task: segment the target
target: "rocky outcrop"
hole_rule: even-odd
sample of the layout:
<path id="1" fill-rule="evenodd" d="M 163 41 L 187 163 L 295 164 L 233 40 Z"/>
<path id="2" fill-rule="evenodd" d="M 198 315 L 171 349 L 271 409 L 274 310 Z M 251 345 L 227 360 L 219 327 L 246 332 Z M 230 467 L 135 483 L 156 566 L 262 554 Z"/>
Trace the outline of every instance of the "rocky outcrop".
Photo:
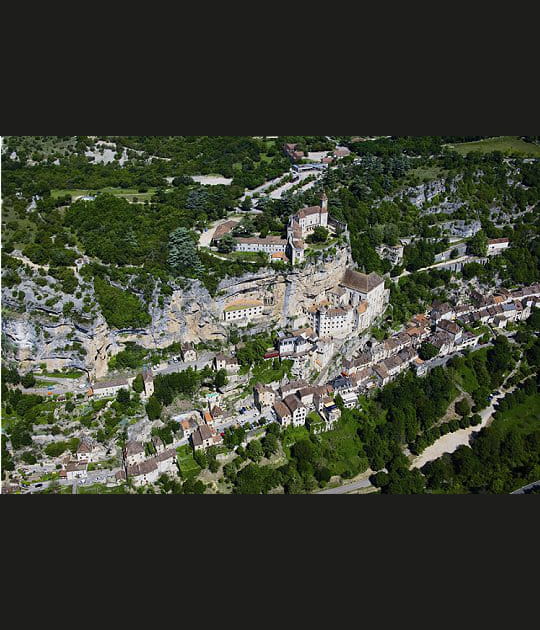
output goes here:
<path id="1" fill-rule="evenodd" d="M 127 342 L 134 342 L 147 349 L 165 348 L 178 341 L 198 342 L 227 339 L 228 334 L 223 315 L 226 306 L 237 299 L 256 299 L 264 302 L 266 320 L 262 328 L 300 323 L 302 318 L 297 316 L 319 296 L 338 284 L 351 260 L 350 248 L 343 246 L 334 255 L 321 258 L 289 273 L 279 272 L 270 268 L 236 278 L 227 278 L 220 284 L 216 297 L 212 297 L 200 282 L 194 281 L 187 289 L 174 291 L 161 309 L 156 298 L 150 309 L 151 323 L 147 328 L 136 330 L 112 330 L 101 314 L 90 319 L 65 317 L 60 306 L 72 297 L 63 296 L 58 306 L 48 310 L 35 300 L 30 280 L 26 280 L 25 312 L 10 311 L 3 316 L 2 329 L 5 341 L 4 354 L 20 363 L 23 371 L 45 363 L 48 370 L 77 367 L 87 370 L 93 379 L 106 376 L 110 359 L 124 349 Z"/>

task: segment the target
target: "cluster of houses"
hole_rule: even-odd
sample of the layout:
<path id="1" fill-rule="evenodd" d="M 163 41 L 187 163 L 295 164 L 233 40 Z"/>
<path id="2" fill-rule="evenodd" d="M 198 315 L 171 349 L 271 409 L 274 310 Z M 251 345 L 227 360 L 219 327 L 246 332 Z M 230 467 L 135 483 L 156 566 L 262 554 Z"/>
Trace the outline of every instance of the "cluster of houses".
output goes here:
<path id="1" fill-rule="evenodd" d="M 333 429 L 341 416 L 341 412 L 332 398 L 333 390 L 331 384 L 317 387 L 310 386 L 306 381 L 300 380 L 283 385 L 276 390 L 269 386 L 260 384 L 255 387 L 254 392 L 255 403 L 262 413 L 272 407 L 277 420 L 284 428 L 291 426 L 296 427 L 306 426 L 315 433 L 319 433 Z"/>
<path id="2" fill-rule="evenodd" d="M 62 460 L 62 468 L 60 471 L 60 479 L 65 479 L 69 481 L 83 480 L 87 478 L 89 464 L 105 460 L 107 453 L 105 447 L 95 441 L 88 438 L 82 439 L 74 456 L 68 455 Z"/>
<path id="3" fill-rule="evenodd" d="M 332 152 L 322 152 L 319 163 L 327 166 L 336 161 L 351 155 L 351 151 L 345 147 L 338 147 Z M 285 154 L 293 163 L 297 163 L 310 157 L 305 151 L 299 150 L 299 145 L 296 143 L 288 143 L 283 146 L 283 150 Z M 311 164 L 308 166 L 316 166 Z"/>
<path id="4" fill-rule="evenodd" d="M 153 456 L 148 457 L 146 448 L 143 443 L 134 441 L 127 443 L 125 450 L 125 469 L 118 471 L 115 477 L 117 482 L 126 481 L 127 475 L 133 483 L 135 487 L 140 487 L 150 484 L 156 483 L 162 474 L 177 473 L 177 455 L 175 449 L 167 449 L 163 441 L 158 437 L 153 437 L 151 443 L 151 448 L 154 452 Z"/>
<path id="5" fill-rule="evenodd" d="M 115 397 L 120 390 L 130 390 L 137 376 L 130 377 L 119 377 L 105 381 L 99 382 L 93 384 L 89 393 L 93 397 L 97 399 Z M 141 395 L 144 399 L 150 398 L 153 394 L 155 390 L 154 383 L 154 377 L 152 371 L 148 368 L 144 368 L 142 373 L 143 381 L 143 391 Z"/>

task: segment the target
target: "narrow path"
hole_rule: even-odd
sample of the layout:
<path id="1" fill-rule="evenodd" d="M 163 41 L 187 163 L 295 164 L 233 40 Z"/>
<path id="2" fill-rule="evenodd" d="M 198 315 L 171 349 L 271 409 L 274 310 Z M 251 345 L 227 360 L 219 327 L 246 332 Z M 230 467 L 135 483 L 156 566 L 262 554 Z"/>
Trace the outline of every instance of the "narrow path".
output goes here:
<path id="1" fill-rule="evenodd" d="M 426 464 L 439 458 L 446 454 L 454 453 L 462 445 L 468 446 L 472 436 L 491 424 L 495 410 L 495 405 L 508 394 L 516 390 L 516 386 L 505 391 L 503 383 L 501 392 L 494 396 L 493 400 L 490 406 L 480 412 L 482 420 L 481 424 L 477 426 L 464 429 L 443 436 L 432 445 L 423 451 L 412 463 L 411 469 L 420 469 Z M 518 362 L 517 366 L 506 379 L 505 384 L 512 378 L 520 367 L 521 362 Z"/>

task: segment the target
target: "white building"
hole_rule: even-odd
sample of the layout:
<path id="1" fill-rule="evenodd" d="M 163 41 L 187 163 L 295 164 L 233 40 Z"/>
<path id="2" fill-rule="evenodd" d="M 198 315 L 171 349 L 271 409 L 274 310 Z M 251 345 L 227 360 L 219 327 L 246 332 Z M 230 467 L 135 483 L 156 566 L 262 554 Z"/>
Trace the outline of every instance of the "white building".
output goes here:
<path id="1" fill-rule="evenodd" d="M 266 239 L 254 237 L 250 238 L 239 238 L 235 239 L 236 243 L 236 251 L 241 252 L 254 253 L 263 252 L 269 255 L 280 253 L 285 253 L 287 248 L 287 241 L 278 237 L 268 236 Z"/>
<path id="2" fill-rule="evenodd" d="M 146 457 L 144 445 L 141 442 L 132 441 L 127 443 L 126 448 L 126 459 L 128 466 L 135 466 L 145 461 Z"/>
<path id="3" fill-rule="evenodd" d="M 251 320 L 263 317 L 264 305 L 263 303 L 257 300 L 239 300 L 226 306 L 224 310 L 224 320 L 228 323 L 234 322 L 243 323 L 249 323 Z"/>
<path id="4" fill-rule="evenodd" d="M 328 197 L 323 193 L 320 206 L 310 207 L 302 209 L 295 215 L 291 217 L 288 228 L 287 235 L 287 251 L 289 258 L 293 264 L 299 264 L 305 261 L 305 239 L 313 233 L 317 227 L 328 228 Z"/>
<path id="5" fill-rule="evenodd" d="M 285 398 L 283 402 L 290 411 L 293 426 L 296 427 L 304 426 L 306 422 L 307 409 L 302 403 L 298 397 L 294 395 L 290 395 Z"/>
<path id="6" fill-rule="evenodd" d="M 508 248 L 510 244 L 510 240 L 507 238 L 502 238 L 498 239 L 493 239 L 488 241 L 488 255 L 496 255 L 500 253 Z"/>
<path id="7" fill-rule="evenodd" d="M 182 343 L 181 350 L 182 358 L 185 363 L 192 363 L 197 361 L 197 354 L 194 345 L 191 343 Z"/>
<path id="8" fill-rule="evenodd" d="M 328 292 L 325 300 L 307 309 L 307 319 L 318 337 L 323 338 L 327 337 L 344 338 L 354 332 L 358 332 L 369 328 L 377 318 L 383 314 L 389 301 L 389 292 L 385 287 L 385 283 L 383 278 L 373 273 L 368 275 L 351 270 L 347 270 L 340 286 Z"/>
<path id="9" fill-rule="evenodd" d="M 97 398 L 104 398 L 115 397 L 121 389 L 129 390 L 135 378 L 135 377 L 127 379 L 123 378 L 119 378 L 99 383 L 95 383 L 92 387 L 93 395 Z"/>

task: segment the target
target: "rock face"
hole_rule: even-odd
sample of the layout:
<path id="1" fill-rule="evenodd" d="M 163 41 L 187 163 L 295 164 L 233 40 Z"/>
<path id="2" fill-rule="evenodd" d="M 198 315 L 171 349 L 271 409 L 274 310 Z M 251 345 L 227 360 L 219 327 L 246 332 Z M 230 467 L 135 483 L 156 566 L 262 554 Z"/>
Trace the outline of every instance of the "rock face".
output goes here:
<path id="1" fill-rule="evenodd" d="M 45 309 L 31 300 L 31 291 L 27 292 L 24 313 L 10 310 L 4 314 L 2 324 L 4 355 L 19 362 L 23 372 L 45 363 L 48 370 L 76 367 L 86 370 L 92 379 L 101 378 L 107 374 L 109 360 L 125 348 L 128 341 L 149 349 L 165 348 L 176 342 L 199 342 L 226 339 L 228 334 L 223 315 L 225 307 L 233 301 L 240 299 L 256 299 L 264 302 L 266 322 L 249 330 L 253 333 L 274 326 L 303 325 L 302 310 L 321 294 L 339 284 L 347 267 L 352 264 L 349 246 L 342 246 L 333 256 L 323 257 L 290 273 L 277 272 L 273 269 L 262 269 L 257 273 L 224 280 L 218 288 L 217 295 L 214 299 L 200 282 L 194 281 L 188 289 L 175 291 L 160 309 L 156 302 L 150 307 L 151 323 L 147 328 L 138 330 L 112 330 L 101 314 L 90 320 L 73 320 L 70 316 L 65 317 L 60 310 Z M 8 292 L 5 296 L 8 307 L 16 307 Z"/>

